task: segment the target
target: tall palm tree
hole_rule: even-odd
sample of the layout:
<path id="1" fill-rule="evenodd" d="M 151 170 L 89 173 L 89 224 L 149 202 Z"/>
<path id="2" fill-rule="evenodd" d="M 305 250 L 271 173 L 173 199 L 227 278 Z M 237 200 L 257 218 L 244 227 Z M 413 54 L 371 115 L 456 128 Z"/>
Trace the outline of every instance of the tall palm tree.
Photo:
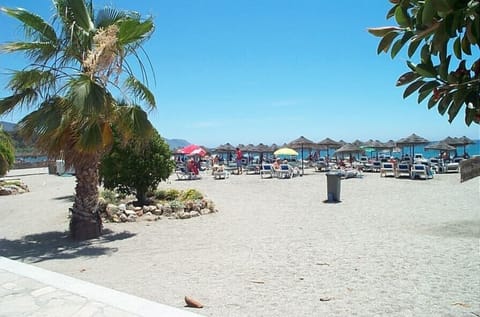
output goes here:
<path id="1" fill-rule="evenodd" d="M 67 166 L 73 166 L 76 172 L 75 200 L 71 209 L 70 232 L 74 239 L 82 240 L 97 237 L 101 234 L 102 223 L 98 213 L 98 165 L 102 155 L 110 149 L 113 141 L 112 127 L 121 132 L 125 141 L 134 134 L 147 138 L 152 134 L 153 128 L 140 104 L 150 110 L 155 107 L 155 99 L 147 86 L 146 70 L 141 58 L 148 59 L 141 45 L 149 38 L 155 28 L 151 18 L 142 19 L 138 13 L 113 9 L 107 7 L 94 12 L 92 1 L 80 0 L 53 0 L 55 15 L 51 23 L 24 9 L 1 8 L 4 13 L 20 21 L 26 32 L 24 41 L 6 43 L 0 47 L 2 51 L 10 53 L 20 52 L 25 54 L 30 62 L 25 68 L 11 73 L 8 84 L 13 94 L 0 100 L 0 115 L 21 107 L 26 107 L 32 111 L 18 123 L 22 133 L 27 137 L 35 137 L 39 148 L 43 150 L 52 158 L 64 158 Z M 134 69 L 128 56 L 137 62 L 141 80 L 134 76 Z"/>

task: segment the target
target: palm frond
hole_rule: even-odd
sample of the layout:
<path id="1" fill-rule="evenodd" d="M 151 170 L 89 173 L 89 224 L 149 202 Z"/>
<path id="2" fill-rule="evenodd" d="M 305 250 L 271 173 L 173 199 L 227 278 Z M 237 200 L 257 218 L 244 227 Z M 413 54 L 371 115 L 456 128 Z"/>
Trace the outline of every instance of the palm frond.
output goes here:
<path id="1" fill-rule="evenodd" d="M 7 53 L 22 52 L 26 54 L 26 56 L 33 59 L 37 62 L 41 62 L 46 61 L 56 54 L 58 48 L 50 42 L 10 42 L 0 46 L 0 50 Z"/>
<path id="2" fill-rule="evenodd" d="M 113 100 L 110 94 L 105 87 L 99 84 L 88 76 L 82 75 L 70 80 L 68 84 L 69 86 L 69 98 L 72 104 L 79 114 L 86 117 L 107 115 L 111 110 L 113 104 Z"/>
<path id="3" fill-rule="evenodd" d="M 67 28 L 75 27 L 78 28 L 87 34 L 91 32 L 95 29 L 90 12 L 87 5 L 84 0 L 55 0 L 58 9 L 59 7 L 62 11 L 56 10 L 61 15 L 63 20 L 67 22 Z"/>
<path id="4" fill-rule="evenodd" d="M 54 97 L 46 100 L 39 105 L 38 109 L 25 116 L 19 123 L 19 129 L 21 134 L 26 138 L 36 140 L 36 146 L 45 151 L 52 157 L 57 157 L 62 149 L 62 144 L 64 143 L 65 131 L 64 133 L 65 125 L 61 123 L 63 122 L 67 111 L 68 105 L 65 99 L 58 97 Z"/>
<path id="5" fill-rule="evenodd" d="M 16 9 L 10 8 L 2 8 L 0 9 L 8 15 L 17 19 L 23 23 L 27 35 L 32 37 L 36 40 L 43 42 L 51 42 L 52 44 L 57 42 L 57 36 L 53 27 L 45 21 L 39 16 L 20 8 Z"/>
<path id="6" fill-rule="evenodd" d="M 81 153 L 93 153 L 98 152 L 103 150 L 103 144 L 102 131 L 100 125 L 96 122 L 90 122 L 87 124 L 82 125 L 80 130 L 81 132 L 75 145 L 75 150 Z"/>
<path id="7" fill-rule="evenodd" d="M 122 11 L 109 7 L 106 7 L 98 11 L 95 17 L 95 26 L 98 28 L 105 28 L 113 24 L 122 19 L 126 18 L 127 16 L 126 12 Z"/>
<path id="8" fill-rule="evenodd" d="M 31 88 L 19 91 L 12 95 L 0 99 L 0 115 L 6 114 L 13 110 L 19 106 L 21 107 L 24 106 L 28 107 L 35 103 L 38 96 L 37 92 Z"/>
<path id="9" fill-rule="evenodd" d="M 125 84 L 127 90 L 131 92 L 134 96 L 142 100 L 146 101 L 151 108 L 155 108 L 156 105 L 155 98 L 152 92 L 142 83 L 134 77 L 130 75 L 130 77 L 126 79 Z"/>
<path id="10" fill-rule="evenodd" d="M 10 80 L 6 86 L 16 92 L 17 91 L 23 91 L 28 89 L 32 89 L 36 91 L 42 90 L 47 91 L 55 85 L 56 78 L 54 74 L 50 71 L 43 71 L 35 69 L 29 69 L 31 70 L 14 71 Z"/>
<path id="11" fill-rule="evenodd" d="M 137 105 L 130 105 L 122 101 L 117 106 L 115 109 L 116 112 L 114 124 L 115 124 L 115 131 L 118 131 L 120 133 L 123 140 L 127 140 L 134 137 L 137 137 L 141 139 L 147 139 L 151 136 L 154 131 L 154 129 L 151 123 L 148 119 L 147 113 L 141 109 L 141 107 Z"/>
<path id="12" fill-rule="evenodd" d="M 118 43 L 122 46 L 133 45 L 139 42 L 141 42 L 149 38 L 149 36 L 153 33 L 154 29 L 154 24 L 152 19 L 148 19 L 142 22 L 136 19 L 127 18 L 118 22 L 119 31 L 118 34 Z"/>

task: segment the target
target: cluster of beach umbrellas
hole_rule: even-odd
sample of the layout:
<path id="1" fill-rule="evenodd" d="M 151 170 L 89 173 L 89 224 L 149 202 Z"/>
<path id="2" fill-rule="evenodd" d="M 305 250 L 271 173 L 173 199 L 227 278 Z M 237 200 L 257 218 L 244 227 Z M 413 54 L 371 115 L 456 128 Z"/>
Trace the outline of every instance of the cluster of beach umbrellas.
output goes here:
<path id="1" fill-rule="evenodd" d="M 458 146 L 463 146 L 465 154 L 467 144 L 474 144 L 474 141 L 465 136 L 458 138 L 448 137 L 438 142 L 430 144 L 430 141 L 414 133 L 396 141 L 390 140 L 386 142 L 381 142 L 377 140 L 369 140 L 365 142 L 357 140 L 351 143 L 347 143 L 343 141 L 336 141 L 329 138 L 316 142 L 302 136 L 280 146 L 273 144 L 269 146 L 262 143 L 255 145 L 251 144 L 245 145 L 241 144 L 234 146 L 229 143 L 222 144 L 215 148 L 207 150 L 207 148 L 194 144 L 189 145 L 176 151 L 177 154 L 192 156 L 197 155 L 201 157 L 205 156 L 208 152 L 223 153 L 234 153 L 237 147 L 244 152 L 249 153 L 257 153 L 261 154 L 270 153 L 276 156 L 298 156 L 300 150 L 303 172 L 304 150 L 316 150 L 321 149 L 327 151 L 327 157 L 329 154 L 329 150 L 334 150 L 333 155 L 345 155 L 384 150 L 388 150 L 398 152 L 402 149 L 408 149 L 411 156 L 414 156 L 416 146 L 424 145 L 424 150 L 438 150 L 443 152 L 456 151 Z"/>

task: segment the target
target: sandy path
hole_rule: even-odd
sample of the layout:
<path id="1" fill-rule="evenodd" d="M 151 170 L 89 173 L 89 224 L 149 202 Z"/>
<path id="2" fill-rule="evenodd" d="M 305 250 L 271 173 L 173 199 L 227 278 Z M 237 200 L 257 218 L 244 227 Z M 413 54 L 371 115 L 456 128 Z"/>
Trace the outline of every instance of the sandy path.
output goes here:
<path id="1" fill-rule="evenodd" d="M 66 212 L 71 203 L 67 198 L 73 193 L 74 178 L 40 174 L 20 177 L 33 189 L 30 193 L 14 197 L 0 197 L 0 250 L 7 257 L 35 263 L 35 265 L 177 307 L 184 307 L 183 296 L 190 295 L 206 305 L 199 313 L 209 316 L 373 316 L 474 316 L 471 312 L 480 313 L 480 266 L 479 243 L 480 236 L 479 179 L 460 184 L 458 174 L 440 175 L 429 181 L 383 178 L 376 174 L 366 174 L 363 179 L 342 180 L 341 204 L 326 204 L 326 176 L 307 170 L 307 175 L 289 180 L 262 179 L 255 175 L 232 176 L 226 180 L 214 180 L 206 174 L 201 180 L 161 183 L 162 188 L 198 188 L 217 204 L 220 213 L 184 220 L 167 220 L 122 224 L 106 224 L 108 233 L 99 240 L 75 245 L 66 238 L 64 231 L 67 227 Z"/>

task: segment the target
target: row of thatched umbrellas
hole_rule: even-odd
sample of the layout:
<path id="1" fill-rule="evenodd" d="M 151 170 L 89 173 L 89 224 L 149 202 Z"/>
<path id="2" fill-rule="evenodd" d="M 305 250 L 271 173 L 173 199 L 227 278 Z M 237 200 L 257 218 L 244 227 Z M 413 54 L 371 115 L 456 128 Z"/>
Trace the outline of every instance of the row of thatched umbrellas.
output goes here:
<path id="1" fill-rule="evenodd" d="M 351 143 L 347 143 L 343 141 L 337 141 L 327 138 L 317 143 L 302 136 L 292 141 L 281 146 L 274 144 L 270 146 L 261 143 L 256 146 L 252 144 L 246 145 L 239 144 L 237 147 L 244 152 L 263 153 L 273 153 L 280 148 L 289 148 L 301 150 L 302 174 L 303 174 L 304 149 L 317 150 L 326 150 L 328 155 L 329 149 L 335 149 L 334 154 L 351 154 L 364 152 L 368 149 L 373 151 L 384 150 L 388 150 L 392 151 L 396 148 L 410 148 L 410 156 L 414 155 L 415 146 L 420 145 L 425 145 L 430 143 L 430 141 L 415 134 L 409 136 L 396 141 L 391 140 L 384 143 L 377 140 L 371 140 L 364 142 L 357 140 Z M 475 143 L 465 136 L 460 138 L 455 138 L 449 137 L 439 142 L 425 146 L 425 149 L 445 151 L 451 151 L 456 150 L 456 146 L 464 146 L 464 153 L 466 145 Z M 213 151 L 219 153 L 227 153 L 235 151 L 236 147 L 228 143 L 216 147 Z"/>
<path id="2" fill-rule="evenodd" d="M 334 149 L 336 154 L 360 153 L 367 149 L 378 150 L 392 150 L 396 148 L 410 148 L 412 156 L 415 146 L 428 144 L 425 149 L 430 150 L 451 151 L 456 150 L 456 146 L 463 146 L 465 151 L 466 145 L 475 143 L 474 141 L 465 136 L 458 138 L 448 137 L 441 141 L 431 144 L 429 140 L 415 134 L 409 136 L 396 141 L 391 140 L 385 143 L 377 140 L 369 140 L 365 142 L 357 140 L 351 143 L 347 143 L 343 141 L 337 141 L 327 138 L 317 143 L 302 136 L 290 142 L 280 146 L 273 144 L 269 146 L 261 143 L 257 145 L 250 144 L 246 145 L 239 144 L 235 147 L 229 143 L 224 144 L 212 149 L 216 153 L 227 153 L 235 151 L 237 147 L 244 152 L 265 153 L 274 153 L 277 149 L 285 147 L 300 150 L 303 156 L 303 149 L 320 150 L 326 150 L 328 155 L 328 149 Z"/>

